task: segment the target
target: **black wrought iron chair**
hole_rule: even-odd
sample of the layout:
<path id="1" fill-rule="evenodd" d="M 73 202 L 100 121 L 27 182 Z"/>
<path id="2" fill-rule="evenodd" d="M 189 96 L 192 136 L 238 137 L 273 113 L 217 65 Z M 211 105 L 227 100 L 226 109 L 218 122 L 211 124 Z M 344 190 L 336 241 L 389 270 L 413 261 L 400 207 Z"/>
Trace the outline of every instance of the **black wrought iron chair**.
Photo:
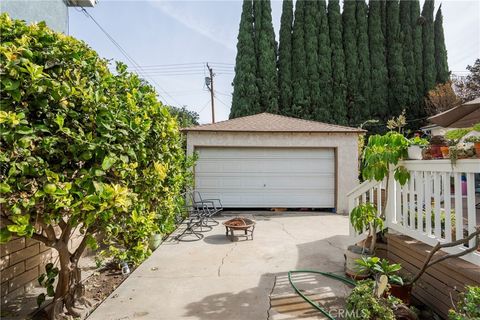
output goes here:
<path id="1" fill-rule="evenodd" d="M 192 199 L 192 205 L 197 206 L 201 206 L 206 208 L 206 224 L 211 226 L 220 224 L 212 217 L 217 214 L 223 210 L 223 206 L 220 199 L 203 199 L 199 191 L 194 191 L 191 193 Z"/>

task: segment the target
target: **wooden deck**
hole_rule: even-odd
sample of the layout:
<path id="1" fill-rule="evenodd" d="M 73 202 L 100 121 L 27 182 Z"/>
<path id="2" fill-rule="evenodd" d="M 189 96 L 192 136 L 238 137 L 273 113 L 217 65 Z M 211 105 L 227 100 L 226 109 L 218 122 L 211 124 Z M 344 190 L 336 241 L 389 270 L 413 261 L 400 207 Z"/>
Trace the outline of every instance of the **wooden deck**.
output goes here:
<path id="1" fill-rule="evenodd" d="M 427 271 L 417 282 L 413 289 L 413 293 L 414 297 L 428 306 L 440 315 L 446 318 L 449 310 L 453 307 L 453 303 L 457 302 L 459 293 L 463 291 L 466 285 L 480 286 L 480 267 L 458 258 L 452 258 L 431 267 Z M 416 274 L 423 264 L 429 251 L 432 247 L 414 239 L 404 235 L 388 234 L 388 259 L 392 262 L 401 263 L 403 270 L 410 274 Z M 443 252 L 439 252 L 438 255 L 443 255 Z"/>

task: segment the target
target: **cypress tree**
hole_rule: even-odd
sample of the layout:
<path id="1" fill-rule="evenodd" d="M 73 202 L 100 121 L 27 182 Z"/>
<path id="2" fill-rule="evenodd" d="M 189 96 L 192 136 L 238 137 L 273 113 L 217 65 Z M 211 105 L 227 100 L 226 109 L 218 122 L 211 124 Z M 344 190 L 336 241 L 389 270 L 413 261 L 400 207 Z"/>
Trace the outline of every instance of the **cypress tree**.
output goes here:
<path id="1" fill-rule="evenodd" d="M 417 101 L 418 101 L 416 81 L 416 74 L 414 58 L 413 35 L 411 21 L 411 6 L 412 2 L 409 0 L 400 0 L 400 21 L 402 53 L 403 62 L 405 69 L 406 102 L 407 110 L 409 114 L 417 114 L 416 109 L 418 106 Z"/>
<path id="2" fill-rule="evenodd" d="M 305 0 L 297 0 L 295 6 L 295 18 L 293 27 L 292 42 L 293 49 L 292 62 L 292 84 L 293 92 L 292 107 L 290 115 L 302 118 L 304 113 L 304 108 L 307 104 L 308 91 L 308 87 L 306 79 L 307 70 L 306 63 L 305 40 L 304 29 L 305 31 Z"/>
<path id="3" fill-rule="evenodd" d="M 404 108 L 406 103 L 405 76 L 405 70 L 402 58 L 402 49 L 400 39 L 399 8 L 399 3 L 395 0 L 386 2 L 387 26 L 387 37 L 386 41 L 387 45 L 387 64 L 389 81 L 388 83 L 389 87 L 388 92 L 389 113 L 388 117 L 396 116 L 399 115 Z"/>
<path id="4" fill-rule="evenodd" d="M 382 22 L 381 13 L 382 7 L 380 1 L 369 1 L 368 26 L 370 56 L 371 72 L 371 85 L 373 89 L 370 96 L 371 116 L 376 116 L 382 119 L 386 119 L 388 112 L 388 87 L 387 89 L 388 77 L 386 64 L 385 45 L 384 47 L 385 41 L 382 29 Z"/>
<path id="5" fill-rule="evenodd" d="M 280 32 L 278 66 L 279 90 L 279 112 L 282 114 L 288 114 L 292 104 L 292 42 L 293 20 L 293 0 L 283 0 L 281 21 Z"/>
<path id="6" fill-rule="evenodd" d="M 440 6 L 437 12 L 434 24 L 434 36 L 435 54 L 436 78 L 436 83 L 446 83 L 449 79 L 449 74 L 447 58 L 447 52 L 445 44 L 443 25 L 443 17 L 440 4 Z"/>
<path id="7" fill-rule="evenodd" d="M 386 2 L 388 0 L 378 0 L 379 3 L 380 1 L 380 12 L 381 26 L 382 32 L 385 40 L 386 42 L 387 30 L 387 25 Z M 376 0 L 372 0 L 371 2 L 370 0 L 370 4 L 375 1 Z"/>
<path id="8" fill-rule="evenodd" d="M 230 118 L 234 118 L 254 114 L 260 112 L 260 107 L 258 91 L 256 84 L 256 63 L 254 43 L 253 8 L 251 0 L 244 0 L 242 8 L 242 14 L 239 29 L 235 70 L 235 76 L 233 82 L 233 88 L 232 105 L 230 113 Z"/>
<path id="9" fill-rule="evenodd" d="M 307 1 L 305 4 L 305 26 L 304 31 L 305 49 L 307 68 L 307 83 L 308 89 L 307 104 L 304 108 L 305 112 L 302 118 L 308 119 L 312 119 L 314 111 L 315 110 L 320 107 L 320 88 L 319 77 L 318 54 L 318 37 L 317 39 L 318 32 L 317 28 L 318 10 L 317 2 L 312 1 Z"/>
<path id="10" fill-rule="evenodd" d="M 422 28 L 423 50 L 423 69 L 424 89 L 424 93 L 426 93 L 435 86 L 436 75 L 434 51 L 435 51 L 434 40 L 434 27 L 433 23 L 434 5 L 434 0 L 425 0 L 425 2 L 422 11 L 423 24 Z"/>
<path id="11" fill-rule="evenodd" d="M 369 50 L 368 35 L 367 6 L 364 0 L 356 0 L 356 20 L 357 32 L 356 36 L 358 57 L 358 94 L 356 103 L 358 112 L 357 121 L 354 125 L 358 125 L 360 121 L 364 121 L 370 118 L 371 111 L 370 108 L 371 84 L 371 70 Z"/>
<path id="12" fill-rule="evenodd" d="M 342 24 L 340 12 L 339 0 L 330 0 L 328 3 L 328 16 L 330 39 L 332 54 L 332 78 L 333 82 L 332 84 L 333 88 L 332 92 L 333 96 L 332 101 L 332 119 L 334 123 L 341 124 L 347 124 L 347 110 L 345 102 L 346 98 L 346 93 L 345 88 L 346 84 L 345 75 L 345 58 L 343 50 L 342 35 Z"/>
<path id="13" fill-rule="evenodd" d="M 415 69 L 415 74 L 417 90 L 417 100 L 419 104 L 417 111 L 423 110 L 424 85 L 423 78 L 423 52 L 422 29 L 422 25 L 420 15 L 420 5 L 419 0 L 411 0 L 410 9 L 411 7 L 411 19 L 412 33 L 413 49 Z M 422 113 L 415 114 L 415 118 L 423 117 Z"/>
<path id="14" fill-rule="evenodd" d="M 254 21 L 255 37 L 257 45 L 256 47 L 257 67 L 257 83 L 260 100 L 260 109 L 267 112 L 278 113 L 278 84 L 276 64 L 277 57 L 276 54 L 277 53 L 275 37 L 272 21 L 270 0 L 254 0 Z"/>
<path id="15" fill-rule="evenodd" d="M 346 94 L 346 102 L 348 123 L 352 124 L 358 121 L 359 110 L 356 109 L 356 103 L 358 87 L 358 57 L 356 39 L 356 1 L 343 1 L 343 8 L 342 20 L 343 28 L 343 47 L 345 59 Z"/>
<path id="16" fill-rule="evenodd" d="M 326 1 L 324 0 L 317 1 L 318 9 L 317 21 L 318 33 L 318 53 L 319 83 L 320 89 L 319 106 L 313 113 L 313 119 L 318 121 L 331 122 L 333 121 L 332 116 L 333 113 L 331 109 L 332 99 L 332 69 L 331 62 L 332 56 L 330 45 L 329 28 L 328 23 Z"/>

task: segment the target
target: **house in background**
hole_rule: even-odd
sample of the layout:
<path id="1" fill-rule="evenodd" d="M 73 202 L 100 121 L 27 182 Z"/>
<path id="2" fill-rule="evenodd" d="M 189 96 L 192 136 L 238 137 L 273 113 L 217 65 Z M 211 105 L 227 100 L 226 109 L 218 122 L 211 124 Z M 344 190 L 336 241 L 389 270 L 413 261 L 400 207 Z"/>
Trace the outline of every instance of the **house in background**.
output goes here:
<path id="1" fill-rule="evenodd" d="M 52 29 L 58 32 L 68 34 L 69 17 L 68 12 L 68 7 L 92 7 L 96 4 L 96 0 L 46 0 L 42 1 L 26 0 L 2 0 L 0 3 L 0 12 L 7 12 L 11 18 L 23 20 L 29 23 L 44 21 Z"/>

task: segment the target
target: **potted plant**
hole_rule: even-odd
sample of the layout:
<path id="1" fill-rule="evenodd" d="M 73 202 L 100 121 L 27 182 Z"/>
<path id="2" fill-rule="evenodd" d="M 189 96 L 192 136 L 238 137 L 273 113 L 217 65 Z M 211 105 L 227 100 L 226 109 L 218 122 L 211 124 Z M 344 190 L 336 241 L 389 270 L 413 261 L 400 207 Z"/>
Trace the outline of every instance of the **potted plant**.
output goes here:
<path id="1" fill-rule="evenodd" d="M 431 137 L 430 143 L 430 147 L 429 147 L 431 155 L 433 159 L 442 159 L 443 157 L 441 149 L 441 147 L 447 147 L 448 150 L 448 145 L 446 139 L 442 136 L 438 135 Z"/>
<path id="2" fill-rule="evenodd" d="M 362 246 L 349 246 L 345 255 L 346 257 L 346 274 L 355 279 L 365 278 L 368 277 L 369 273 L 359 272 L 355 261 L 369 256 L 373 255 L 375 248 L 377 231 L 383 229 L 383 220 L 378 216 L 378 212 L 375 206 L 371 203 L 362 203 L 353 209 L 350 215 L 350 223 L 356 232 L 360 233 L 368 231 L 367 239 L 371 240 L 370 241 L 369 249 L 365 248 L 366 240 Z"/>
<path id="3" fill-rule="evenodd" d="M 445 137 L 448 141 L 449 148 L 447 153 L 442 147 L 442 153 L 444 156 L 444 158 L 450 158 L 452 165 L 455 165 L 458 158 L 464 158 L 465 154 L 459 145 L 460 140 L 468 133 L 472 130 L 470 129 L 456 129 L 448 131 L 445 135 Z"/>
<path id="4" fill-rule="evenodd" d="M 408 158 L 414 160 L 422 160 L 422 151 L 424 147 L 428 145 L 428 140 L 427 140 L 417 136 L 409 140 L 409 145 L 407 150 L 408 154 Z"/>
<path id="5" fill-rule="evenodd" d="M 359 281 L 346 300 L 346 319 L 351 320 L 365 320 L 380 319 L 384 320 L 407 319 L 417 319 L 416 314 L 403 304 L 401 300 L 391 295 L 384 295 L 381 289 L 378 281 L 370 280 Z"/>
<path id="6" fill-rule="evenodd" d="M 399 275 L 399 271 L 402 269 L 401 265 L 396 263 L 390 264 L 387 259 L 381 259 L 377 257 L 366 257 L 356 261 L 358 270 L 365 273 L 369 273 L 378 281 L 379 277 L 383 275 L 387 277 L 390 288 L 390 294 L 402 300 L 406 305 L 410 305 L 411 298 L 411 294 L 413 285 L 409 283 L 407 284 L 404 283 L 404 279 Z"/>
<path id="7" fill-rule="evenodd" d="M 465 140 L 466 143 L 470 143 L 474 144 L 474 146 L 476 157 L 480 159 L 480 136 L 471 136 L 466 139 Z"/>

